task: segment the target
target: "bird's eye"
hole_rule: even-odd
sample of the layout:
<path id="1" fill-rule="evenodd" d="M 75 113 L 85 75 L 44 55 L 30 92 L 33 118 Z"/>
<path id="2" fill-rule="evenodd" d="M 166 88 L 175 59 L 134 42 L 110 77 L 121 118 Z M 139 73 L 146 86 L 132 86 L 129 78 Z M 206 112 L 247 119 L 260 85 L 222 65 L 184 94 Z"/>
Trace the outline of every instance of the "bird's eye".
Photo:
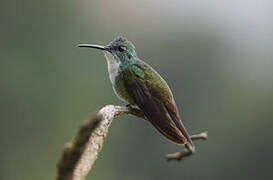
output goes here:
<path id="1" fill-rule="evenodd" d="M 118 49 L 120 52 L 124 52 L 126 49 L 126 47 L 124 46 L 119 46 Z"/>

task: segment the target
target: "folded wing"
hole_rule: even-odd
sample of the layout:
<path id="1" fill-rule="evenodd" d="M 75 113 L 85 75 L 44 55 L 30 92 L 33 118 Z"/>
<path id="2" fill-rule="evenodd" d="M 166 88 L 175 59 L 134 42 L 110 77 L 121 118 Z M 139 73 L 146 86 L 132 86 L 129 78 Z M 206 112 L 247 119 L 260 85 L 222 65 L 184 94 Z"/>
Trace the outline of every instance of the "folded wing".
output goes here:
<path id="1" fill-rule="evenodd" d="M 131 97 L 139 108 L 143 111 L 144 114 L 156 129 L 168 139 L 175 143 L 180 144 L 185 144 L 187 141 L 185 137 L 177 127 L 176 123 L 174 123 L 171 119 L 173 115 L 169 114 L 169 110 L 165 107 L 164 103 L 163 103 L 152 95 L 150 90 L 149 85 L 146 84 L 145 80 L 142 80 L 138 78 L 131 78 L 126 81 L 125 79 L 125 86 L 127 90 Z"/>

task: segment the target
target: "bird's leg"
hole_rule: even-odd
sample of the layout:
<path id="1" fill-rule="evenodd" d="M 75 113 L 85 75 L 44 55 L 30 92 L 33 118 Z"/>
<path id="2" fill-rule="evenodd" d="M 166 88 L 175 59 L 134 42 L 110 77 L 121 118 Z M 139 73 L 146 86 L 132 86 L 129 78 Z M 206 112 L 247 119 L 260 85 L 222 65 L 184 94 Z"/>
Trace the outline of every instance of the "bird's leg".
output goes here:
<path id="1" fill-rule="evenodd" d="M 131 104 L 127 104 L 126 107 L 132 109 L 133 108 Z"/>
<path id="2" fill-rule="evenodd" d="M 137 108 L 134 108 L 131 104 L 127 104 L 126 107 L 129 109 L 130 113 L 136 116 L 145 120 L 147 120 L 145 116 L 141 110 Z"/>
<path id="3" fill-rule="evenodd" d="M 182 150 L 182 151 L 170 154 L 167 154 L 166 157 L 167 160 L 175 160 L 179 161 L 183 158 L 191 155 L 195 152 L 195 150 L 194 146 L 193 146 L 188 143 L 184 145 L 186 149 Z M 191 136 L 192 141 L 200 139 L 206 140 L 208 137 L 207 132 L 202 132 L 204 133 L 196 134 Z"/>

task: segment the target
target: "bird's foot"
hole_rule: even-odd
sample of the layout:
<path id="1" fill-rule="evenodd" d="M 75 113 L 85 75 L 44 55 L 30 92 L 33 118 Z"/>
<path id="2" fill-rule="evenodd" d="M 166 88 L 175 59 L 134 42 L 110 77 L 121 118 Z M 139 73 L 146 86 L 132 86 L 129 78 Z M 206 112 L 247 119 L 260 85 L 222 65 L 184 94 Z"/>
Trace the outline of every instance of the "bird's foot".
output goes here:
<path id="1" fill-rule="evenodd" d="M 133 108 L 131 104 L 127 104 L 126 107 L 132 109 Z"/>
<path id="2" fill-rule="evenodd" d="M 130 104 L 127 104 L 126 106 L 129 110 L 131 113 L 132 114 L 143 119 L 147 120 L 143 113 L 140 109 L 134 107 Z"/>

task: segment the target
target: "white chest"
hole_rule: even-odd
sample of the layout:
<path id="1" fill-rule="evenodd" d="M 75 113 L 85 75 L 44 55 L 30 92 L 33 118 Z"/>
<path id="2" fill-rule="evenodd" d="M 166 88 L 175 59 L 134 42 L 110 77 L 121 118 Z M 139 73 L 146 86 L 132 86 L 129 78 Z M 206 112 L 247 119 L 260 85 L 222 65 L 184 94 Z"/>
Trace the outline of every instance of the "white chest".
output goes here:
<path id="1" fill-rule="evenodd" d="M 117 77 L 119 73 L 119 68 L 120 62 L 116 60 L 114 56 L 111 54 L 107 52 L 105 52 L 105 56 L 107 60 L 108 67 L 109 77 L 112 84 L 116 83 L 115 82 L 116 75 Z"/>

